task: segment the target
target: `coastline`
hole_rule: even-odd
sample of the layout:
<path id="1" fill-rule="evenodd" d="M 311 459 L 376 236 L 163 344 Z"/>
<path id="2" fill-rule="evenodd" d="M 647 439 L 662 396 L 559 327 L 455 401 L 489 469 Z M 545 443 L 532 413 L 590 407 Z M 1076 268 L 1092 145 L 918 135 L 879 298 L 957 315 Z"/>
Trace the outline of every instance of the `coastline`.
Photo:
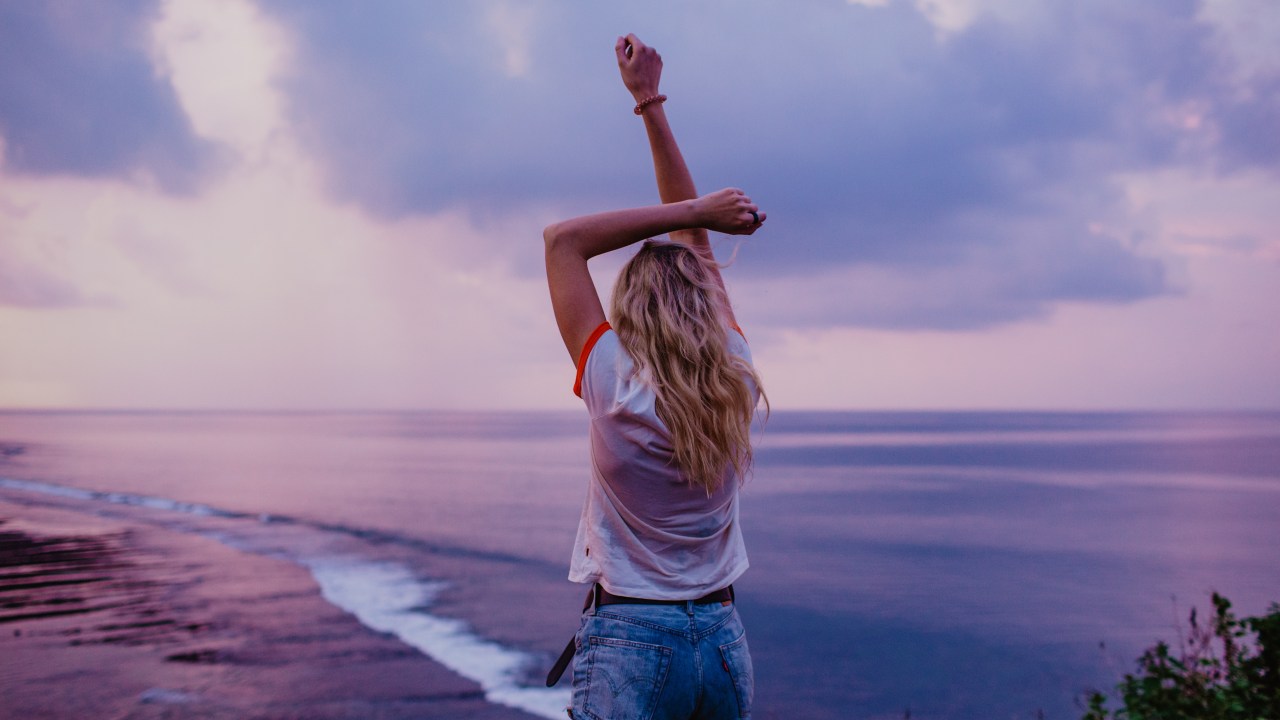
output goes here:
<path id="1" fill-rule="evenodd" d="M 354 617 L 326 601 L 308 570 L 288 561 L 240 551 L 209 538 L 57 508 L 0 501 L 0 681 L 6 713 L 15 717 L 380 718 L 474 718 L 478 720 L 517 720 L 531 715 L 487 702 L 479 685 L 450 671 L 394 637 L 367 629 Z"/>
<path id="2" fill-rule="evenodd" d="M 741 508 L 752 565 L 740 588 L 740 609 L 751 638 L 758 714 L 838 720 L 854 711 L 867 717 L 984 720 L 994 717 L 1078 717 L 1087 690 L 1112 686 L 1132 660 L 1186 616 L 1170 602 L 1203 601 L 1208 587 L 1227 595 L 1242 614 L 1261 615 L 1280 581 L 1270 548 L 1279 544 L 1280 475 L 1275 474 L 1280 415 L 821 413 L 776 413 Z M 491 706 L 478 716 L 494 716 L 511 689 L 558 701 L 521 712 L 562 720 L 567 681 L 548 691 L 540 680 L 577 622 L 582 592 L 563 580 L 563 553 L 581 509 L 582 448 L 575 429 L 532 416 L 495 412 L 462 419 L 454 415 L 65 414 L 0 416 L 0 504 L 0 519 L 31 521 L 53 537 L 87 533 L 102 520 L 142 532 L 163 547 L 171 533 L 214 541 L 225 566 L 267 557 L 304 571 L 338 612 L 479 684 Z M 81 682 L 71 666 L 62 678 L 39 677 L 43 717 L 229 717 L 237 714 L 161 692 L 184 680 L 142 665 L 131 674 L 149 681 L 114 693 L 130 702 L 69 715 L 65 697 L 121 679 Z M 458 716 L 426 702 L 411 712 L 351 701 L 344 708 L 305 705 L 287 689 L 244 690 L 227 670 L 192 664 L 191 672 L 259 717 Z M 8 717 L 13 693 L 5 676 L 12 625 L 0 624 L 0 717 Z M 173 563 L 208 554 L 173 549 Z M 315 678 L 333 664 L 317 651 Z M 163 667 L 170 652 L 157 646 L 153 662 Z M 280 644 L 310 654 L 316 643 Z M 67 510 L 58 521 L 38 509 Z"/>

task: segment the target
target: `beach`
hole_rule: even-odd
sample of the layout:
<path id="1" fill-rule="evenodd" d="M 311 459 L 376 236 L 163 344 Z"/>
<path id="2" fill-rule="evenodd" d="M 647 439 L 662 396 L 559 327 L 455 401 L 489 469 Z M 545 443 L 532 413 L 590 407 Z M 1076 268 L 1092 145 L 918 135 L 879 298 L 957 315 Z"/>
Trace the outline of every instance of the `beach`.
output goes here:
<path id="1" fill-rule="evenodd" d="M 19 718 L 474 718 L 478 720 L 516 720 L 530 715 L 486 702 L 480 686 L 455 674 L 392 636 L 373 631 L 324 599 L 312 575 L 294 563 L 234 549 L 213 539 L 120 519 L 108 519 L 31 503 L 0 502 L 0 688 L 4 688 L 0 716 Z"/>

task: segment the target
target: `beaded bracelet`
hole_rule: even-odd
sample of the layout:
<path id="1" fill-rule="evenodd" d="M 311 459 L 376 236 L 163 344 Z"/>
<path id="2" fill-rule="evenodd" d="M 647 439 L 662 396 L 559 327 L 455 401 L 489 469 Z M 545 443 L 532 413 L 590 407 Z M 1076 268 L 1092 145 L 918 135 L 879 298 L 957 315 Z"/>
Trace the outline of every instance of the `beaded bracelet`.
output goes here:
<path id="1" fill-rule="evenodd" d="M 667 96 L 664 94 L 658 94 L 644 99 L 637 104 L 634 109 L 634 114 L 638 115 L 642 115 L 644 108 L 653 103 L 662 103 L 667 100 Z"/>

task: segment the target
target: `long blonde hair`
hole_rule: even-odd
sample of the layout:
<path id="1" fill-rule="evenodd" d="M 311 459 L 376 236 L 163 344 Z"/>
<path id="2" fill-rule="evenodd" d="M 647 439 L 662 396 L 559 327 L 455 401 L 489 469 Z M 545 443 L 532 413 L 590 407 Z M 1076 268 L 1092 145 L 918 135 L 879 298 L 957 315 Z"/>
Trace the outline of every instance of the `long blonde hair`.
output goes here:
<path id="1" fill-rule="evenodd" d="M 672 435 L 675 462 L 691 484 L 703 488 L 709 495 L 721 486 L 730 467 L 741 480 L 753 461 L 749 432 L 756 402 L 748 378 L 763 393 L 758 375 L 746 360 L 728 352 L 727 297 L 705 260 L 684 244 L 649 240 L 623 268 L 614 287 L 611 305 L 612 326 L 640 372 L 654 387 L 657 413 Z"/>

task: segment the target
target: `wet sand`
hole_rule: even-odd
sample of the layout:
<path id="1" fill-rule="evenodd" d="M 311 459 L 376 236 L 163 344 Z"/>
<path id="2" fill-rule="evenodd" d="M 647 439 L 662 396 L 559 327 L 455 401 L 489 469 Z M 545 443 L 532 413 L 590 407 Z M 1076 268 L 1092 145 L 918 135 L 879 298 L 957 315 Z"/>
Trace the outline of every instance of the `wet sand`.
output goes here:
<path id="1" fill-rule="evenodd" d="M 48 507 L 0 503 L 0 716 L 31 718 L 424 718 L 511 720 L 532 716 L 485 702 L 478 686 L 439 665 L 393 637 L 376 633 L 324 600 L 306 570 L 290 562 L 237 551 L 208 538 Z"/>

